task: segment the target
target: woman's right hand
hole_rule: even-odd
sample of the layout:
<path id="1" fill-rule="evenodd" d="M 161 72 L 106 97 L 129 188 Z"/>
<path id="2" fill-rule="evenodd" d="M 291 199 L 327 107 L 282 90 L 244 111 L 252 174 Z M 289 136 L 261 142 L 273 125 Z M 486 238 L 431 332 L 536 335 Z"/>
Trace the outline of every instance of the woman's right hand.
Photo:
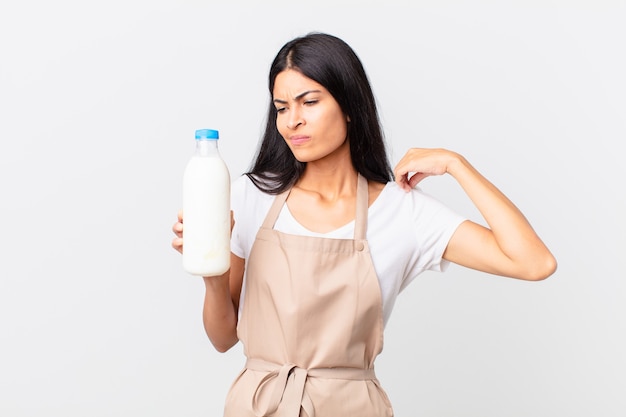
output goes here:
<path id="1" fill-rule="evenodd" d="M 183 214 L 182 209 L 179 210 L 177 218 L 178 218 L 177 222 L 172 226 L 173 233 L 177 236 L 172 241 L 172 247 L 180 253 L 182 254 L 183 250 Z"/>
<path id="2" fill-rule="evenodd" d="M 206 333 L 217 350 L 221 352 L 225 352 L 238 342 L 237 333 L 238 309 L 245 267 L 245 260 L 231 253 L 231 266 L 227 272 L 220 276 L 203 277 L 206 287 L 203 315 L 203 321 Z M 183 213 L 182 209 L 178 211 L 177 220 L 171 227 L 175 237 L 170 245 L 182 255 L 183 251 Z M 231 231 L 234 224 L 234 217 L 231 210 Z"/>

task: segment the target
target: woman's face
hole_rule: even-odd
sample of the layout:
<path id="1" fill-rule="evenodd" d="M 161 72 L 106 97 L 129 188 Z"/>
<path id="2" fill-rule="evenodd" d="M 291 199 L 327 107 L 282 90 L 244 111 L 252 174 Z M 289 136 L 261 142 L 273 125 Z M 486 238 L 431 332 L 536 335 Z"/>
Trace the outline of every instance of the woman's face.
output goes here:
<path id="1" fill-rule="evenodd" d="M 309 162 L 320 160 L 334 153 L 340 149 L 349 149 L 347 138 L 347 123 L 348 119 L 333 96 L 321 85 L 297 71 L 289 69 L 278 74 L 275 80 L 273 95 L 273 102 L 277 110 L 276 127 L 298 161 Z"/>

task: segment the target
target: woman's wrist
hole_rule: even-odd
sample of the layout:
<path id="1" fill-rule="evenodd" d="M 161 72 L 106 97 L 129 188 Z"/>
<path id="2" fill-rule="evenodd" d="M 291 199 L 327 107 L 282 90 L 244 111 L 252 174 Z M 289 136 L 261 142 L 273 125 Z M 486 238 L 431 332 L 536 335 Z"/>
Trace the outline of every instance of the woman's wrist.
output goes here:
<path id="1" fill-rule="evenodd" d="M 461 155 L 453 151 L 449 151 L 450 155 L 448 162 L 446 164 L 446 173 L 447 173 L 454 177 L 460 175 L 463 171 L 467 170 L 470 166 L 469 162 Z"/>
<path id="2" fill-rule="evenodd" d="M 229 274 L 230 270 L 221 275 L 217 276 L 204 276 L 202 277 L 205 284 L 207 290 L 216 289 L 222 288 L 224 285 L 228 286 L 229 282 Z"/>

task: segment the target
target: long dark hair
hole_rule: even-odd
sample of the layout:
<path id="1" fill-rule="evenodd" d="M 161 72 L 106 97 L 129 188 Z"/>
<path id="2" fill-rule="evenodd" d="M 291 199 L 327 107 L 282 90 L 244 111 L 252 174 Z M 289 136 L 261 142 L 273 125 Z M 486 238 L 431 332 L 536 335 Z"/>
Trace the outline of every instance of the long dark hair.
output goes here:
<path id="1" fill-rule="evenodd" d="M 273 194 L 277 194 L 293 186 L 298 180 L 304 171 L 306 164 L 297 160 L 276 127 L 276 109 L 272 101 L 273 90 L 276 77 L 279 73 L 287 69 L 296 70 L 325 87 L 337 102 L 342 110 L 350 119 L 347 129 L 352 164 L 359 173 L 369 180 L 385 183 L 393 179 L 393 174 L 388 159 L 374 96 L 362 63 L 349 45 L 335 36 L 319 33 L 312 33 L 288 42 L 280 49 L 271 66 L 269 76 L 270 101 L 265 131 L 250 172 L 246 173 L 253 183 L 262 191 Z"/>

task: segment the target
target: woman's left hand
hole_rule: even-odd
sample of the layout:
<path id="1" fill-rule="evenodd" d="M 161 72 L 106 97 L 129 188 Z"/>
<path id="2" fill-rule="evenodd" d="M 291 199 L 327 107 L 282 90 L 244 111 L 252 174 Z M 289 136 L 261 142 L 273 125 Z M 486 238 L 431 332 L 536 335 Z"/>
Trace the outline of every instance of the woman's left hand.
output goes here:
<path id="1" fill-rule="evenodd" d="M 411 148 L 398 163 L 394 169 L 395 181 L 401 188 L 408 192 L 426 177 L 437 175 L 442 175 L 447 173 L 450 165 L 454 162 L 460 159 L 459 155 L 451 151 L 444 149 Z"/>

